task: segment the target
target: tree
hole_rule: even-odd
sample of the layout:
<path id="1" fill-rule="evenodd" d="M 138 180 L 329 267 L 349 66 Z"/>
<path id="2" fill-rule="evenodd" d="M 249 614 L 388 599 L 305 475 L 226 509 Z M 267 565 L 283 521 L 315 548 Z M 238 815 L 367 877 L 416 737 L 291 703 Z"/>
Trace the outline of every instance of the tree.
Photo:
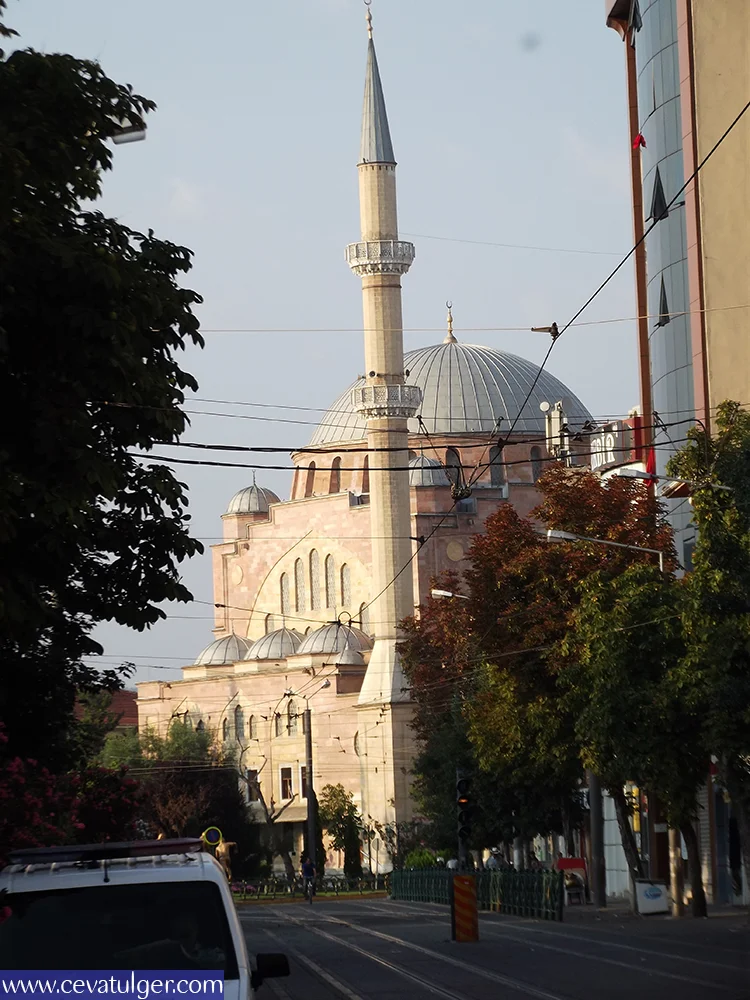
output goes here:
<path id="1" fill-rule="evenodd" d="M 687 847 L 694 916 L 706 916 L 699 844 L 694 824 L 698 814 L 698 793 L 708 771 L 708 754 L 703 741 L 701 715 L 686 696 L 682 663 L 685 653 L 682 616 L 685 585 L 651 566 L 638 565 L 607 581 L 596 575 L 582 585 L 581 602 L 573 617 L 572 629 L 560 647 L 566 664 L 559 677 L 576 721 L 576 732 L 585 764 L 594 771 L 608 788 L 621 790 L 629 779 L 657 795 L 665 807 L 669 825 L 681 831 Z M 632 877 L 642 877 L 641 865 L 623 796 L 614 799 L 620 830 Z"/>
<path id="2" fill-rule="evenodd" d="M 90 635 L 96 623 L 109 620 L 141 630 L 166 616 L 159 602 L 192 598 L 179 576 L 178 563 L 202 549 L 189 535 L 185 488 L 163 464 L 145 463 L 132 452 L 177 441 L 187 422 L 180 405 L 197 382 L 177 365 L 175 352 L 203 343 L 192 308 L 201 298 L 177 282 L 190 268 L 191 251 L 132 230 L 81 205 L 100 197 L 103 172 L 113 165 L 109 142 L 126 119 L 139 126 L 154 104 L 108 78 L 96 62 L 19 49 L 0 56 L 0 172 L 0 270 L 2 285 L 0 316 L 0 391 L 7 414 L 0 457 L 0 659 L 0 717 L 6 725 L 5 759 L 31 755 L 60 771 L 70 764 L 77 750 L 69 741 L 76 691 L 121 685 L 117 670 L 99 672 L 83 659 L 102 650 Z"/>
<path id="3" fill-rule="evenodd" d="M 357 808 L 353 801 L 353 794 L 340 784 L 335 785 L 327 784 L 322 790 L 319 800 L 320 818 L 322 824 L 329 836 L 333 848 L 344 852 L 344 872 L 349 877 L 361 877 L 362 873 L 361 857 L 360 822 Z"/>
<path id="4" fill-rule="evenodd" d="M 699 427 L 688 432 L 689 442 L 668 464 L 668 473 L 695 483 L 692 506 L 697 535 L 692 571 L 686 578 L 686 610 L 684 616 L 686 651 L 682 681 L 703 721 L 705 743 L 717 760 L 718 777 L 729 793 L 737 819 L 744 860 L 746 883 L 750 883 L 750 415 L 736 402 L 726 401 L 719 406 L 715 418 L 716 433 L 714 437 Z"/>

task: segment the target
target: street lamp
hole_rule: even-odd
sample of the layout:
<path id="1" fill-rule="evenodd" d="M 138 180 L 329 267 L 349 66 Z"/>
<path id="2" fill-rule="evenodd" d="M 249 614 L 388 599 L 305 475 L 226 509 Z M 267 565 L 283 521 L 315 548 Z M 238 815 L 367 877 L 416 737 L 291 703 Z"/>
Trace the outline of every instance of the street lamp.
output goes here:
<path id="1" fill-rule="evenodd" d="M 135 124 L 130 119 L 126 118 L 120 121 L 118 129 L 112 136 L 113 143 L 118 144 L 122 144 L 145 140 L 146 136 L 146 127 L 145 123 Z"/>
<path id="2" fill-rule="evenodd" d="M 583 536 L 568 532 L 554 529 L 548 529 L 546 536 L 548 541 L 553 541 L 557 540 L 566 541 L 583 541 L 607 546 L 651 553 L 658 555 L 660 572 L 664 572 L 664 554 L 662 550 L 648 547 Z"/>
<path id="3" fill-rule="evenodd" d="M 665 480 L 659 492 L 659 496 L 669 499 L 674 499 L 690 497 L 699 489 L 715 489 L 729 492 L 733 492 L 733 488 L 725 485 L 711 482 L 700 482 L 669 477 L 664 477 L 634 469 L 624 469 L 612 475 L 621 478 L 625 478 L 643 480 L 656 483 L 661 479 Z"/>
<path id="4" fill-rule="evenodd" d="M 434 599 L 448 599 L 455 598 L 468 600 L 472 599 L 469 596 L 443 590 L 436 589 L 432 589 L 430 593 Z"/>

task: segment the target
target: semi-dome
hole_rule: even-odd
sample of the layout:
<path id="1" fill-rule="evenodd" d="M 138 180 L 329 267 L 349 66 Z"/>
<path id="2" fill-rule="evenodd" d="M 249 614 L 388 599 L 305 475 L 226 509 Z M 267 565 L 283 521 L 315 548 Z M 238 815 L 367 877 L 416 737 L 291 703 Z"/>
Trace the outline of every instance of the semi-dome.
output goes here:
<path id="1" fill-rule="evenodd" d="M 246 659 L 251 645 L 249 641 L 233 633 L 214 640 L 201 652 L 195 661 L 195 665 L 216 665 L 227 664 Z"/>
<path id="2" fill-rule="evenodd" d="M 279 498 L 273 491 L 257 485 L 254 480 L 251 485 L 237 492 L 231 499 L 226 512 L 228 514 L 239 514 L 268 513 L 270 504 L 280 502 Z"/>
<path id="3" fill-rule="evenodd" d="M 409 370 L 408 383 L 422 389 L 423 399 L 419 413 L 429 433 L 438 435 L 449 434 L 493 433 L 498 419 L 502 418 L 499 429 L 508 431 L 538 375 L 537 381 L 514 429 L 520 433 L 545 434 L 545 424 L 539 403 L 565 401 L 566 415 L 571 427 L 580 427 L 591 417 L 583 403 L 555 376 L 519 356 L 482 346 L 463 344 L 451 339 L 443 343 L 414 350 L 405 355 L 405 369 Z M 366 436 L 365 422 L 351 407 L 351 390 L 365 383 L 361 378 L 342 394 L 326 413 L 309 443 L 316 446 L 363 440 Z M 409 420 L 410 432 L 417 433 L 418 423 Z"/>
<path id="4" fill-rule="evenodd" d="M 282 659 L 295 654 L 303 640 L 303 636 L 295 630 L 284 627 L 270 632 L 253 642 L 247 655 L 246 659 L 273 660 Z"/>
<path id="5" fill-rule="evenodd" d="M 300 654 L 341 653 L 347 648 L 356 652 L 371 650 L 374 641 L 362 631 L 352 626 L 330 623 L 312 632 L 306 636 L 296 652 Z"/>
<path id="6" fill-rule="evenodd" d="M 409 485 L 418 487 L 429 486 L 448 486 L 450 481 L 443 465 L 438 460 L 422 455 L 418 455 L 409 462 Z"/>

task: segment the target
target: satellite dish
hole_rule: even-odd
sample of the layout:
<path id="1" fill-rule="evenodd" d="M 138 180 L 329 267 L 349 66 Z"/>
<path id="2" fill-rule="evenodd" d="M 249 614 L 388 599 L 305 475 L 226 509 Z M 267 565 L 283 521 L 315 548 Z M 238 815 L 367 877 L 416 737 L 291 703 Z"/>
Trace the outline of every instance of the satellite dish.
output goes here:
<path id="1" fill-rule="evenodd" d="M 550 409 L 550 405 L 548 401 L 544 401 L 539 404 L 540 409 L 543 413 L 547 413 Z"/>

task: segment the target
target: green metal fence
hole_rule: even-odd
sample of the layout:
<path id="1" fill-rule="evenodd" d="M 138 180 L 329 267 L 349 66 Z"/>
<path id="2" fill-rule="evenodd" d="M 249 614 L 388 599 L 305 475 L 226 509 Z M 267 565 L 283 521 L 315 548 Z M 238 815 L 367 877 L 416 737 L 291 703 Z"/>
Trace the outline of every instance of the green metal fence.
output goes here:
<path id="1" fill-rule="evenodd" d="M 550 871 L 522 872 L 504 870 L 492 871 L 474 872 L 477 882 L 477 897 L 479 909 L 517 916 L 562 921 L 563 917 L 564 894 L 563 873 Z M 448 905 L 450 901 L 450 878 L 456 873 L 444 869 L 428 870 L 394 871 L 391 876 L 391 895 L 394 900 L 435 903 Z"/>

